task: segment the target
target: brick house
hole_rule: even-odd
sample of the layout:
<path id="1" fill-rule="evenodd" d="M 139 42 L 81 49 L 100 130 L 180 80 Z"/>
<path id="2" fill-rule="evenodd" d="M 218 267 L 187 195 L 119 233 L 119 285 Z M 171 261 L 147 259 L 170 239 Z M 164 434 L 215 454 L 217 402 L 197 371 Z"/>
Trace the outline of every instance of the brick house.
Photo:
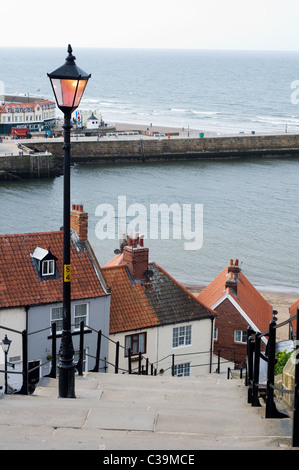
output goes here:
<path id="1" fill-rule="evenodd" d="M 256 331 L 264 331 L 268 330 L 270 321 L 272 320 L 272 307 L 255 288 L 244 275 L 240 269 L 238 259 L 234 262 L 230 259 L 230 264 L 199 294 L 197 298 L 210 308 L 216 311 L 218 315 L 215 320 L 214 343 L 215 354 L 219 350 L 221 357 L 234 362 L 236 366 L 244 362 L 246 357 L 247 339 L 247 330 L 249 325 Z M 266 339 L 262 337 L 261 349 L 265 348 Z"/>
<path id="2" fill-rule="evenodd" d="M 49 364 L 44 365 L 51 350 L 52 340 L 51 323 L 56 322 L 58 352 L 61 335 L 63 314 L 63 231 L 4 235 L 0 235 L 0 326 L 20 332 L 26 330 L 28 334 L 28 363 L 38 361 L 40 365 L 39 371 L 41 376 L 49 374 Z M 109 335 L 110 294 L 98 263 L 88 239 L 88 215 L 83 210 L 83 206 L 73 206 L 71 213 L 71 260 L 72 270 L 71 293 L 71 324 L 76 363 L 79 342 L 80 320 L 85 322 L 84 341 L 85 354 L 84 361 L 84 371 L 94 367 L 94 359 L 87 354 L 95 355 L 97 342 L 97 333 L 91 329 L 102 330 L 105 335 Z M 14 365 L 15 370 L 22 370 L 22 351 L 21 334 L 1 329 L 1 339 L 7 334 L 12 341 L 8 361 Z M 13 383 L 21 376 L 12 374 L 8 382 L 16 388 L 18 384 Z M 108 355 L 108 341 L 103 341 L 103 355 Z M 4 375 L 0 374 L 1 381 Z"/>
<path id="3" fill-rule="evenodd" d="M 136 360 L 141 352 L 143 366 L 147 358 L 159 372 L 169 376 L 172 372 L 172 357 L 174 357 L 174 374 L 180 376 L 205 374 L 211 372 L 215 361 L 213 354 L 213 328 L 215 312 L 204 305 L 156 263 L 149 261 L 149 249 L 144 247 L 143 239 L 136 236 L 134 239 L 130 238 L 122 243 L 120 252 L 109 262 L 102 269 L 111 293 L 110 326 L 110 339 L 115 342 L 119 341 L 121 348 L 119 364 L 120 369 L 128 369 L 128 356 L 130 347 L 132 361 Z M 109 362 L 113 365 L 115 354 L 115 344 L 110 341 L 109 350 Z"/>

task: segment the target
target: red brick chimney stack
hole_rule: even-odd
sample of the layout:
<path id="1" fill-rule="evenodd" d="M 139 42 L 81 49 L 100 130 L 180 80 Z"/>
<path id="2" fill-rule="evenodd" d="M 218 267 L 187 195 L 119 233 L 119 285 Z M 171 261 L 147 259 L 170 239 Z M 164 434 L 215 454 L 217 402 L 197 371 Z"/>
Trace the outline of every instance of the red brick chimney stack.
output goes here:
<path id="1" fill-rule="evenodd" d="M 146 274 L 145 274 L 148 269 L 149 249 L 144 247 L 144 242 L 143 237 L 141 237 L 136 233 L 134 238 L 128 236 L 127 239 L 128 245 L 123 247 L 123 261 L 128 267 L 132 276 L 136 280 L 142 280 L 146 278 Z"/>
<path id="2" fill-rule="evenodd" d="M 86 241 L 88 238 L 88 215 L 83 209 L 83 205 L 77 205 L 73 204 L 72 206 L 71 215 L 71 230 L 75 230 L 81 242 L 82 241 Z"/>
<path id="3" fill-rule="evenodd" d="M 238 276 L 241 271 L 240 267 L 239 266 L 239 261 L 237 258 L 234 263 L 232 259 L 230 260 L 230 264 L 228 267 L 228 276 L 225 287 L 231 289 L 237 294 L 238 283 L 239 281 L 239 276 Z"/>

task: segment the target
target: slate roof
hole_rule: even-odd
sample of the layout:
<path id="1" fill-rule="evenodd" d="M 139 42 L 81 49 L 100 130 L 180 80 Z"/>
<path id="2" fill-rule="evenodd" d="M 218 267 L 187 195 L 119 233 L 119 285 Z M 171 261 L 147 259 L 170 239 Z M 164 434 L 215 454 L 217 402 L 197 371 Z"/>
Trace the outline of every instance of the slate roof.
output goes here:
<path id="1" fill-rule="evenodd" d="M 140 329 L 208 318 L 214 318 L 215 312 L 205 306 L 192 294 L 188 291 L 159 266 L 155 262 L 150 262 L 148 268 L 154 274 L 146 281 L 142 282 L 133 280 L 130 274 L 128 267 L 124 265 L 112 265 L 108 264 L 101 268 L 111 291 L 110 320 L 110 334 L 114 333 Z"/>
<path id="2" fill-rule="evenodd" d="M 63 284 L 62 280 L 63 268 L 63 231 L 58 231 L 50 232 L 4 235 L 0 235 L 0 308 L 5 308 L 61 302 L 63 298 Z M 83 242 L 78 239 L 76 232 L 72 232 L 71 253 L 71 299 L 75 300 L 99 297 L 107 294 L 106 286 L 92 249 L 88 241 Z M 58 274 L 55 278 L 42 278 L 38 275 L 31 255 L 37 246 L 50 251 L 56 258 Z"/>
<path id="3" fill-rule="evenodd" d="M 233 289 L 226 287 L 226 280 L 233 275 L 228 272 L 229 268 L 228 266 L 198 295 L 198 299 L 211 308 L 228 293 L 231 297 L 252 321 L 260 331 L 264 331 L 268 330 L 270 321 L 272 320 L 272 307 L 250 282 L 241 271 L 238 275 L 237 293 L 235 293 Z"/>

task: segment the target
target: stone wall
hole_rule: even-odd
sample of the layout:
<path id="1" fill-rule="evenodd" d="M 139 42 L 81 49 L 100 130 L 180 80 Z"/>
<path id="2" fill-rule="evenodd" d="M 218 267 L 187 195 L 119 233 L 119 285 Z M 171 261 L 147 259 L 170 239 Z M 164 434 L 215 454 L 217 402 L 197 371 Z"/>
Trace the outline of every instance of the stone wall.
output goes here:
<path id="1" fill-rule="evenodd" d="M 27 179 L 28 178 L 36 178 L 53 177 L 62 174 L 63 168 L 63 162 L 61 158 L 48 154 L 36 154 L 21 155 L 16 155 L 0 156 L 0 179 L 5 180 L 9 180 L 19 178 Z"/>
<path id="2" fill-rule="evenodd" d="M 142 161 L 198 159 L 235 158 L 258 156 L 270 156 L 293 155 L 299 156 L 299 135 L 283 135 L 263 136 L 252 135 L 248 136 L 201 138 L 172 138 L 150 139 L 144 138 L 128 140 L 113 137 L 96 141 L 72 141 L 71 148 L 71 157 L 73 162 L 93 162 Z M 58 157 L 63 155 L 63 142 L 56 142 L 54 138 L 36 143 L 28 144 L 29 147 L 41 152 L 47 151 Z"/>

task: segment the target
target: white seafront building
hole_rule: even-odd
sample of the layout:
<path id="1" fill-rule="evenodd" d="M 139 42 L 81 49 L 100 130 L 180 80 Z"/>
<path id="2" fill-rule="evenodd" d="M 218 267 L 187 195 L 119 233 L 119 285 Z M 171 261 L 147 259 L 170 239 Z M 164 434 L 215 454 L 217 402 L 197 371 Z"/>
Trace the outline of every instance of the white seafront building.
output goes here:
<path id="1" fill-rule="evenodd" d="M 56 121 L 56 116 L 55 112 L 56 106 L 55 102 L 47 99 L 32 97 L 22 96 L 0 95 L 0 134 L 10 135 L 12 127 L 28 127 L 30 132 L 51 130 L 55 127 Z"/>

